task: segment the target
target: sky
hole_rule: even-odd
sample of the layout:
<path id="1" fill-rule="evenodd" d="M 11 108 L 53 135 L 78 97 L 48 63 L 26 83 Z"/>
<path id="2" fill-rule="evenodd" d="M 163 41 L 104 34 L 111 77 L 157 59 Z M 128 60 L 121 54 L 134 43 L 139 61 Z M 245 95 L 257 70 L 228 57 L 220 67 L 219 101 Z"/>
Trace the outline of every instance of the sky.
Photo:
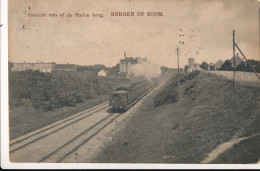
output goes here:
<path id="1" fill-rule="evenodd" d="M 113 66 L 119 63 L 120 58 L 124 58 L 124 51 L 128 57 L 146 57 L 153 64 L 177 68 L 177 59 L 176 48 L 180 48 L 180 68 L 188 63 L 188 58 L 195 58 L 195 63 L 201 63 L 205 61 L 209 63 L 216 63 L 219 59 L 224 60 L 231 58 L 233 54 L 232 39 L 232 30 L 235 29 L 235 41 L 248 59 L 260 60 L 259 53 L 259 2 L 256 0 L 137 0 L 36 0 L 9 0 L 8 13 L 9 49 L 8 51 L 9 61 L 14 62 L 32 62 L 41 61 L 45 62 L 68 63 L 82 65 L 86 65 L 103 64 L 107 66 Z M 135 16 L 111 16 L 111 12 L 135 12 Z M 146 16 L 146 12 L 162 12 L 163 16 Z M 75 17 L 75 13 L 88 13 L 92 17 Z M 48 13 L 65 14 L 65 17 L 49 17 Z M 47 17 L 29 17 L 29 14 L 35 14 L 45 13 Z M 92 16 L 92 13 L 105 15 L 101 18 Z M 137 16 L 137 12 L 144 12 L 145 16 Z M 67 17 L 67 13 L 71 13 L 73 17 Z"/>

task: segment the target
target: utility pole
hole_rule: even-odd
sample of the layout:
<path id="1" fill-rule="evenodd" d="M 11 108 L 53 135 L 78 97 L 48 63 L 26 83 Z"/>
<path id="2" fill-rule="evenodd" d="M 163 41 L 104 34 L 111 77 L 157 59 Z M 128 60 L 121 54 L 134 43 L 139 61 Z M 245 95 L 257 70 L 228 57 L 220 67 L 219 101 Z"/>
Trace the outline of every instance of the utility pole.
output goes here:
<path id="1" fill-rule="evenodd" d="M 235 53 L 235 30 L 233 30 L 233 75 L 234 89 L 235 93 L 236 91 L 236 65 L 235 56 L 236 58 Z"/>
<path id="2" fill-rule="evenodd" d="M 180 77 L 179 73 L 180 75 L 179 70 L 179 50 L 177 46 L 177 57 L 178 71 L 178 93 L 179 101 L 181 99 L 180 92 Z"/>
<path id="3" fill-rule="evenodd" d="M 260 75 L 259 77 L 257 73 L 251 64 L 250 63 L 245 56 L 236 43 L 235 44 L 235 45 L 241 54 L 245 59 L 247 63 L 251 68 L 254 72 L 255 74 L 258 78 L 260 81 Z"/>
<path id="4" fill-rule="evenodd" d="M 90 84 L 91 88 L 90 86 L 91 95 L 91 99 L 93 99 L 93 82 L 91 82 Z"/>

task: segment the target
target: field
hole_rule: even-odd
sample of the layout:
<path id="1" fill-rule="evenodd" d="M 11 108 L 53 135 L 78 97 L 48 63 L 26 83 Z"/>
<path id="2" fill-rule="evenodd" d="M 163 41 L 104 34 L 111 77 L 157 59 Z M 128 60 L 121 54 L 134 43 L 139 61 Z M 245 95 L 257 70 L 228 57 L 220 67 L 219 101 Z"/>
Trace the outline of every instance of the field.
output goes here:
<path id="1" fill-rule="evenodd" d="M 107 95 L 103 95 L 92 99 L 86 100 L 85 102 L 77 104 L 73 107 L 72 106 L 62 107 L 58 109 L 56 109 L 52 111 L 44 111 L 38 110 L 33 107 L 29 101 L 22 105 L 13 107 L 9 109 L 9 132 L 10 140 L 12 140 L 16 138 L 25 134 L 43 127 L 60 120 L 95 106 L 104 102 L 108 100 L 108 96 Z"/>
<path id="2" fill-rule="evenodd" d="M 237 82 L 241 83 L 239 84 L 254 86 L 260 86 L 260 81 L 255 74 L 256 73 L 251 72 L 246 72 L 236 71 L 236 78 Z M 209 73 L 213 73 L 220 76 L 223 76 L 230 80 L 233 80 L 233 71 L 208 71 Z M 260 73 L 257 73 L 259 75 L 260 77 Z"/>
<path id="3" fill-rule="evenodd" d="M 133 115 L 126 123 L 123 129 L 119 131 L 115 137 L 91 162 L 112 163 L 195 163 L 231 163 L 255 163 L 259 161 L 260 155 L 259 143 L 260 123 L 260 87 L 250 86 L 238 82 L 237 93 L 233 89 L 233 82 L 227 78 L 206 72 L 199 72 L 183 76 L 195 85 L 192 85 L 182 80 L 181 83 L 181 100 L 178 100 L 177 91 L 176 77 L 169 80 L 164 87 L 145 102 Z"/>

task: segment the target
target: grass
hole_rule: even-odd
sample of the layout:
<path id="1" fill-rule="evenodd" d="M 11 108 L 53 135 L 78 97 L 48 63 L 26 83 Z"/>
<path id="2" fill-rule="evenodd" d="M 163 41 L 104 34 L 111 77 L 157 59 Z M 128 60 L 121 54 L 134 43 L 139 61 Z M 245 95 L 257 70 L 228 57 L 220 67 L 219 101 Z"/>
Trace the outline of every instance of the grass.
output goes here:
<path id="1" fill-rule="evenodd" d="M 238 144 L 236 144 L 225 152 L 224 153 L 219 155 L 212 163 L 217 164 L 223 164 L 227 163 L 234 164 L 244 164 L 251 163 L 253 164 L 258 162 L 259 161 L 260 151 L 260 135 L 247 139 L 243 141 Z"/>
<path id="2" fill-rule="evenodd" d="M 255 87 L 260 86 L 260 82 L 256 75 L 252 72 L 248 72 L 236 71 L 236 80 L 239 84 L 251 86 Z M 233 80 L 233 71 L 210 71 L 208 72 L 212 73 L 225 77 L 230 80 Z M 260 76 L 260 73 L 258 73 L 256 74 Z"/>
<path id="3" fill-rule="evenodd" d="M 43 127 L 55 122 L 63 119 L 77 113 L 93 107 L 104 102 L 108 100 L 108 96 L 106 95 L 101 95 L 103 96 L 98 96 L 94 99 L 89 99 L 82 103 L 76 104 L 75 107 L 64 107 L 50 111 L 47 112 L 45 111 L 36 110 L 29 101 L 25 101 L 22 103 L 24 104 L 19 107 L 10 107 L 9 110 L 9 130 L 10 140 L 12 140 L 16 138 L 25 134 Z"/>
<path id="4" fill-rule="evenodd" d="M 97 155 L 93 162 L 123 163 L 199 163 L 213 150 L 219 145 L 232 139 L 233 136 L 240 137 L 249 136 L 260 132 L 260 100 L 260 88 L 238 84 L 236 94 L 233 90 L 233 85 L 231 80 L 212 74 L 201 72 L 194 78 L 190 77 L 190 81 L 201 89 L 199 90 L 186 82 L 182 82 L 181 89 L 181 100 L 175 102 L 167 101 L 163 104 L 157 105 L 155 103 L 158 97 L 158 94 L 165 95 L 165 91 L 175 92 L 178 87 L 173 85 L 177 78 L 173 79 L 156 94 L 152 98 L 147 100 L 134 116 L 129 119 L 124 129 L 119 132 L 114 140 L 105 147 L 102 152 Z M 248 147 L 246 153 L 250 154 L 253 150 Z M 246 163 L 255 162 L 252 160 L 245 160 Z M 256 151 L 254 155 L 259 156 Z M 246 143 L 247 146 L 253 143 Z M 254 141 L 254 144 L 260 144 Z M 232 161 L 223 161 L 227 163 Z M 232 156 L 232 152 L 228 155 Z"/>

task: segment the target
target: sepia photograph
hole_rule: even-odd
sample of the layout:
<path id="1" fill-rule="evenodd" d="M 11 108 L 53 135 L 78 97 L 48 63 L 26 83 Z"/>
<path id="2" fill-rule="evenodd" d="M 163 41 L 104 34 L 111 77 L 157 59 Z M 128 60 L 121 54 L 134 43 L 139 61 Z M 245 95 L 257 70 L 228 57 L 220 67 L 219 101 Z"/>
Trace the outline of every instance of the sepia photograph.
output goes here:
<path id="1" fill-rule="evenodd" d="M 259 30 L 260 0 L 51 0 L 7 0 L 0 5 L 6 7 L 6 23 L 1 23 L 1 37 L 7 37 L 5 50 L 1 41 L 1 79 L 1 161 L 2 168 L 50 168 L 108 169 L 106 168 L 138 169 L 209 168 L 260 168 L 260 37 Z"/>

